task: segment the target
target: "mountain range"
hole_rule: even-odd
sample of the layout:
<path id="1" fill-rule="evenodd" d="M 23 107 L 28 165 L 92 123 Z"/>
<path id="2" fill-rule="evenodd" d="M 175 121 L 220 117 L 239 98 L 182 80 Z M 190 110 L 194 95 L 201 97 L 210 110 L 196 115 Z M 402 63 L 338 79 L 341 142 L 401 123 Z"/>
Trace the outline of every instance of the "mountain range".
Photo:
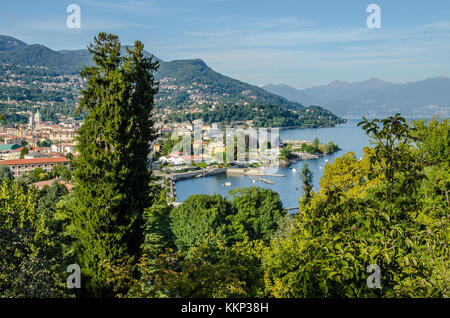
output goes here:
<path id="1" fill-rule="evenodd" d="M 267 126 L 278 125 L 282 127 L 292 126 L 309 127 L 319 127 L 335 125 L 344 122 L 341 118 L 320 106 L 306 107 L 299 102 L 291 101 L 253 85 L 223 75 L 213 70 L 201 59 L 166 61 L 156 58 L 159 62 L 159 68 L 154 77 L 159 81 L 159 91 L 155 99 L 157 111 L 156 118 L 162 120 L 191 120 L 201 118 L 209 121 L 220 120 L 229 124 L 244 124 L 251 121 L 257 126 Z M 40 44 L 29 44 L 9 36 L 0 36 L 0 109 L 7 117 L 15 119 L 26 110 L 38 107 L 47 119 L 55 120 L 62 115 L 76 116 L 75 110 L 80 92 L 84 84 L 78 73 L 83 67 L 93 65 L 92 57 L 87 49 L 54 51 Z M 149 52 L 145 51 L 145 56 L 152 56 Z M 20 116 L 22 122 L 26 120 Z"/>
<path id="2" fill-rule="evenodd" d="M 261 87 L 266 90 L 284 97 L 291 101 L 295 101 L 310 105 L 320 105 L 339 115 L 348 118 L 365 116 L 370 117 L 377 117 L 389 115 L 397 112 L 409 117 L 418 117 L 434 115 L 438 112 L 448 117 L 450 113 L 450 78 L 444 77 L 435 77 L 419 81 L 400 84 L 388 82 L 375 78 L 365 81 L 355 82 L 335 81 L 327 85 L 319 86 L 303 89 L 296 89 L 287 85 L 277 85 L 271 84 Z"/>
<path id="3" fill-rule="evenodd" d="M 176 106 L 183 107 L 191 101 L 193 95 L 205 102 L 240 103 L 274 104 L 293 109 L 301 107 L 300 103 L 290 101 L 260 88 L 223 75 L 214 71 L 203 61 L 199 59 L 187 60 L 179 60 L 167 62 L 158 59 L 160 63 L 159 69 L 155 76 L 157 80 L 162 80 L 166 85 L 162 85 L 159 95 L 160 99 L 177 100 Z M 29 45 L 19 40 L 9 36 L 0 36 L 0 64 L 18 65 L 35 67 L 45 67 L 45 71 L 51 75 L 76 74 L 85 65 L 89 66 L 93 64 L 91 55 L 87 49 L 54 51 L 44 46 L 37 44 Z M 178 96 L 173 99 L 173 89 L 165 90 L 166 86 L 175 86 L 182 88 L 176 91 Z M 190 94 L 181 87 L 190 87 L 196 94 Z M 150 52 L 145 52 L 146 56 L 151 56 Z"/>
<path id="4" fill-rule="evenodd" d="M 442 77 L 431 78 L 420 81 L 401 84 L 393 83 L 374 78 L 366 81 L 356 82 L 335 81 L 330 84 L 303 89 L 296 89 L 287 85 L 277 85 L 271 84 L 259 87 L 225 76 L 213 70 L 202 59 L 180 60 L 166 62 L 158 59 L 161 65 L 155 76 L 161 83 L 156 103 L 160 107 L 167 107 L 178 110 L 197 104 L 234 104 L 238 105 L 259 104 L 267 104 L 278 105 L 291 110 L 304 110 L 303 105 L 319 105 L 341 116 L 349 118 L 362 116 L 377 117 L 399 112 L 407 116 L 429 116 L 440 112 L 447 117 L 450 111 L 450 78 Z M 75 74 L 85 65 L 92 65 L 92 58 L 87 49 L 54 51 L 40 44 L 29 45 L 24 42 L 9 36 L 0 36 L 0 65 L 8 65 L 16 71 L 47 75 Z M 151 56 L 150 52 L 145 52 L 146 56 Z M 13 66 L 25 66 L 19 68 Z"/>

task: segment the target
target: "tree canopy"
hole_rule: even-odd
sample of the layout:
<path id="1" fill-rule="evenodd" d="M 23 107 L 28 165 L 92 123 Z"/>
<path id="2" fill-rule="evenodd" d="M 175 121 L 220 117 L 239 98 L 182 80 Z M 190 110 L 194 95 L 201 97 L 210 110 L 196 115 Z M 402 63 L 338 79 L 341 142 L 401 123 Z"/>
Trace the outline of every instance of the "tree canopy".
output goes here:
<path id="1" fill-rule="evenodd" d="M 151 117 L 156 89 L 153 74 L 159 64 L 144 56 L 143 44 L 137 40 L 133 48 L 127 48 L 127 55 L 122 56 L 120 42 L 116 35 L 99 33 L 88 48 L 94 62 L 93 66 L 84 68 L 80 73 L 87 83 L 83 90 L 78 111 L 85 111 L 87 115 L 77 137 L 79 155 L 75 160 L 75 190 L 77 207 L 71 219 L 74 225 L 75 233 L 74 254 L 85 278 L 83 292 L 93 296 L 112 296 L 116 288 L 123 289 L 111 283 L 112 269 L 120 262 L 131 271 L 138 258 L 143 237 L 142 228 L 143 223 L 142 212 L 149 204 L 149 190 L 150 177 L 147 158 L 149 151 L 149 144 L 154 138 Z"/>

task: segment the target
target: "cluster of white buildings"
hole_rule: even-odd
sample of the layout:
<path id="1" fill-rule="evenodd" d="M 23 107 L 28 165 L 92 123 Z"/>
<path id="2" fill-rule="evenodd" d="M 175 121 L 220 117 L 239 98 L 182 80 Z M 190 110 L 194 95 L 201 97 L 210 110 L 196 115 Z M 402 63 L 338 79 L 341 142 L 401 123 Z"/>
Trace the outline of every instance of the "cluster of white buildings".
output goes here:
<path id="1" fill-rule="evenodd" d="M 17 144 L 19 145 L 26 144 L 32 147 L 41 147 L 41 144 L 46 144 L 49 140 L 52 145 L 59 145 L 53 149 L 56 152 L 60 152 L 65 154 L 73 151 L 74 145 L 74 141 L 79 125 L 74 122 L 69 122 L 57 124 L 50 122 L 46 122 L 42 121 L 42 116 L 38 110 L 35 114 L 31 113 L 28 125 L 0 126 L 0 139 L 2 144 Z"/>
<path id="2" fill-rule="evenodd" d="M 242 142 L 249 142 L 249 132 L 241 129 L 230 131 L 222 130 L 220 124 L 216 123 L 209 125 L 204 125 L 201 120 L 197 120 L 192 123 L 181 123 L 177 127 L 170 131 L 171 137 L 179 140 L 170 153 L 164 156 L 159 157 L 159 162 L 163 164 L 169 164 L 175 166 L 188 165 L 193 162 L 222 163 L 226 162 L 247 165 L 251 165 L 257 163 L 272 162 L 278 159 L 281 149 L 278 134 L 273 138 L 278 141 L 273 141 L 270 149 L 265 149 L 263 144 L 268 142 L 257 138 L 262 138 L 254 134 L 256 130 L 252 131 L 252 140 L 251 145 L 242 145 Z M 157 142 L 154 146 L 154 152 L 159 153 L 161 145 Z M 232 143 L 241 143 L 230 148 L 229 140 L 233 140 Z M 242 133 L 248 137 L 239 136 L 240 142 L 234 138 Z M 237 147 L 238 154 L 235 158 L 235 147 Z M 259 148 L 256 147 L 259 141 Z M 266 137 L 271 137 L 266 134 Z"/>

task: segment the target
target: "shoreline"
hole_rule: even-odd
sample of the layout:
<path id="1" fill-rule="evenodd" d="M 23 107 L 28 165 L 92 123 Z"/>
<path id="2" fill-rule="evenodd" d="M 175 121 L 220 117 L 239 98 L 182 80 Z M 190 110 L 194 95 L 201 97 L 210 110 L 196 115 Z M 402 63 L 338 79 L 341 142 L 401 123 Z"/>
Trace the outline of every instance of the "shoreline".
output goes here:
<path id="1" fill-rule="evenodd" d="M 282 174 L 270 173 L 265 173 L 262 169 L 258 168 L 207 168 L 202 170 L 183 172 L 180 173 L 166 174 L 155 171 L 152 172 L 156 176 L 171 180 L 173 182 L 186 179 L 197 178 L 224 174 L 229 175 L 237 175 L 260 176 L 285 177 L 286 175 Z"/>

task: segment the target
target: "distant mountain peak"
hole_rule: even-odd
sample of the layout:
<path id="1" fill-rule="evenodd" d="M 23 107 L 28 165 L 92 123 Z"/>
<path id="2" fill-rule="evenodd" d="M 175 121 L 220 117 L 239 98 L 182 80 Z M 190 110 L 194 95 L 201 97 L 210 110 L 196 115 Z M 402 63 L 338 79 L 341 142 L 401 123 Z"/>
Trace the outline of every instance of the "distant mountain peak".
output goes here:
<path id="1" fill-rule="evenodd" d="M 450 77 L 439 76 L 418 81 L 400 84 L 388 82 L 377 78 L 352 83 L 337 80 L 325 85 L 307 88 L 300 90 L 284 85 L 265 85 L 264 89 L 284 97 L 289 100 L 303 103 L 307 105 L 318 104 L 341 116 L 352 117 L 368 116 L 377 117 L 383 117 L 397 111 L 407 116 L 419 117 L 433 115 L 438 111 L 444 116 L 448 116 L 450 112 Z M 428 105 L 436 105 L 436 108 L 427 108 Z"/>
<path id="2" fill-rule="evenodd" d="M 199 58 L 195 58 L 197 59 L 192 59 L 187 61 L 191 61 L 192 63 L 204 66 L 206 66 L 208 65 L 204 62 L 205 61 Z"/>
<path id="3" fill-rule="evenodd" d="M 338 80 L 335 80 L 333 81 L 327 85 L 332 85 L 343 84 L 347 84 L 350 82 Z"/>
<path id="4" fill-rule="evenodd" d="M 339 80 L 335 80 L 327 85 L 326 86 L 330 88 L 337 89 L 338 89 L 350 86 L 351 84 L 351 83 L 344 81 Z"/>
<path id="5" fill-rule="evenodd" d="M 187 64 L 199 66 L 204 67 L 209 67 L 202 59 L 198 58 L 194 59 L 178 60 L 176 60 L 171 61 L 168 63 L 187 63 Z"/>
<path id="6" fill-rule="evenodd" d="M 388 83 L 388 82 L 375 77 L 374 77 L 366 81 L 363 82 L 374 83 Z"/>
<path id="7" fill-rule="evenodd" d="M 28 46 L 25 43 L 15 38 L 10 36 L 0 35 L 0 51 L 11 50 L 19 47 Z"/>

